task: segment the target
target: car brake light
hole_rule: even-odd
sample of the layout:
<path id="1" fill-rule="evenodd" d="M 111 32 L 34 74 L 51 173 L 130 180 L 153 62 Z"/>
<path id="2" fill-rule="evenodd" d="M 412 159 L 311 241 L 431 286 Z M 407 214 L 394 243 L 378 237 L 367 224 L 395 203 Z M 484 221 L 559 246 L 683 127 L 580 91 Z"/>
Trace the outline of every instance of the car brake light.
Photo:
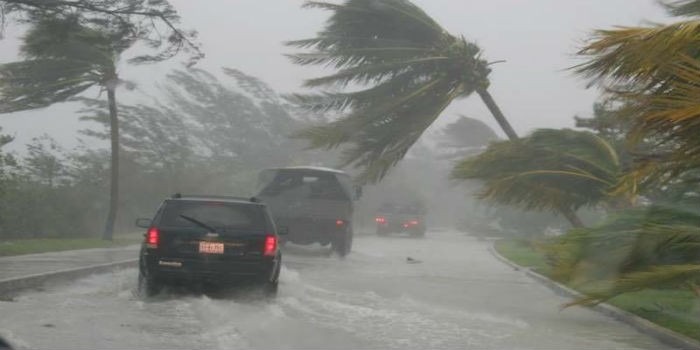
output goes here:
<path id="1" fill-rule="evenodd" d="M 344 221 L 340 219 L 339 219 L 337 220 L 336 221 L 336 226 L 342 226 L 344 225 Z"/>
<path id="2" fill-rule="evenodd" d="M 277 239 L 275 236 L 269 235 L 265 238 L 263 255 L 266 256 L 273 256 L 276 254 L 277 246 Z"/>
<path id="3" fill-rule="evenodd" d="M 412 220 L 408 223 L 411 225 L 418 225 L 419 221 L 418 223 L 418 220 Z"/>
<path id="4" fill-rule="evenodd" d="M 159 232 L 157 228 L 153 227 L 150 227 L 147 233 L 147 237 L 146 241 L 148 249 L 149 248 L 156 248 L 158 247 L 159 239 Z"/>

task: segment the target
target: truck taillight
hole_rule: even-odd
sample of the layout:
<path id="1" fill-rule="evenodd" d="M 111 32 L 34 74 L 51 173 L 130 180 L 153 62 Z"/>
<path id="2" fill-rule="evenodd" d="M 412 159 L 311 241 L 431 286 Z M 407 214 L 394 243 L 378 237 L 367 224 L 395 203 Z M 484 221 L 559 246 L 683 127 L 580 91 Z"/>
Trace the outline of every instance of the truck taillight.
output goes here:
<path id="1" fill-rule="evenodd" d="M 386 219 L 383 217 L 377 217 L 376 216 L 375 221 L 378 223 L 382 224 L 386 222 Z"/>
<path id="2" fill-rule="evenodd" d="M 263 255 L 266 256 L 274 256 L 276 255 L 277 245 L 277 239 L 276 237 L 272 235 L 267 235 L 264 242 L 264 246 Z"/>
<path id="3" fill-rule="evenodd" d="M 153 227 L 151 227 L 147 232 L 146 242 L 148 248 L 157 248 L 159 243 L 159 232 L 157 228 Z"/>
<path id="4" fill-rule="evenodd" d="M 412 225 L 418 225 L 419 223 L 419 221 L 417 220 L 413 220 L 409 221 L 409 224 Z"/>
<path id="5" fill-rule="evenodd" d="M 341 227 L 339 226 L 343 226 L 345 222 L 343 220 L 339 219 L 337 220 L 336 221 L 336 226 Z"/>

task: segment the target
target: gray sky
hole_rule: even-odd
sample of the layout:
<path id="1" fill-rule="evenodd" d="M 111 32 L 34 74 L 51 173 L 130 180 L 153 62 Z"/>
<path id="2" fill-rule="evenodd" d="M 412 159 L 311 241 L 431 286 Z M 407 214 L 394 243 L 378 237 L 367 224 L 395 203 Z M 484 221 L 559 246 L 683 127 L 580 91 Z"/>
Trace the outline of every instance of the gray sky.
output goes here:
<path id="1" fill-rule="evenodd" d="M 461 34 L 480 45 L 487 59 L 508 61 L 493 67 L 491 92 L 519 134 L 525 134 L 535 128 L 548 127 L 572 127 L 574 115 L 588 116 L 599 92 L 585 89 L 584 82 L 565 70 L 577 62 L 572 54 L 593 28 L 609 28 L 616 25 L 638 25 L 648 21 L 667 21 L 662 9 L 651 0 L 413 0 L 453 34 Z M 281 92 L 298 91 L 303 79 L 319 73 L 318 69 L 291 65 L 281 54 L 290 51 L 281 41 L 312 37 L 321 28 L 329 13 L 319 10 L 301 10 L 302 0 L 171 0 L 182 14 L 184 26 L 198 30 L 207 57 L 199 63 L 200 67 L 214 70 L 222 66 L 233 67 L 260 78 Z M 77 122 L 71 106 L 56 106 L 44 110 L 0 116 L 0 125 L 5 131 L 17 135 L 18 145 L 43 132 L 51 134 L 68 146 L 74 146 L 75 130 L 87 126 Z M 122 65 L 121 75 L 138 83 L 142 91 L 153 91 L 148 87 L 162 77 L 176 63 L 171 62 L 157 66 L 137 67 Z M 439 125 L 443 125 L 461 113 L 481 120 L 498 129 L 476 95 L 454 103 L 445 113 Z M 0 64 L 16 59 L 17 36 L 22 32 L 17 28 L 10 27 L 4 40 L 0 40 Z"/>

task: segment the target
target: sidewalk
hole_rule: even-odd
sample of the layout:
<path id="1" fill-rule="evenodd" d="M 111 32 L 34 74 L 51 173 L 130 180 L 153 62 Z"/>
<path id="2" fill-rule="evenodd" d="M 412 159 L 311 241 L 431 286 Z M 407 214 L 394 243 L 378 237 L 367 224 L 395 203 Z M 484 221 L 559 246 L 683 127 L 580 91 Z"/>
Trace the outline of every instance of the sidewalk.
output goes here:
<path id="1" fill-rule="evenodd" d="M 17 292 L 21 290 L 36 287 L 52 279 L 70 278 L 92 273 L 96 273 L 114 266 L 135 266 L 138 259 L 139 244 L 116 248 L 98 248 L 13 256 L 0 258 L 0 295 L 9 292 Z"/>

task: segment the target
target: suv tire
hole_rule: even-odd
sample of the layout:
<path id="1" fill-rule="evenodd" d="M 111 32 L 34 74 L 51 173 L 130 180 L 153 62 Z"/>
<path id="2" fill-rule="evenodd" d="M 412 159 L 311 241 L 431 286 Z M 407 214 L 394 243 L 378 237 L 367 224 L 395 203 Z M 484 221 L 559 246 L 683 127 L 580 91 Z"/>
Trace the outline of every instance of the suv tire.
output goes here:
<path id="1" fill-rule="evenodd" d="M 146 273 L 144 272 L 143 268 L 140 268 L 138 278 L 138 292 L 140 296 L 147 297 L 151 297 L 158 294 L 162 288 L 162 284 L 157 281 Z"/>

